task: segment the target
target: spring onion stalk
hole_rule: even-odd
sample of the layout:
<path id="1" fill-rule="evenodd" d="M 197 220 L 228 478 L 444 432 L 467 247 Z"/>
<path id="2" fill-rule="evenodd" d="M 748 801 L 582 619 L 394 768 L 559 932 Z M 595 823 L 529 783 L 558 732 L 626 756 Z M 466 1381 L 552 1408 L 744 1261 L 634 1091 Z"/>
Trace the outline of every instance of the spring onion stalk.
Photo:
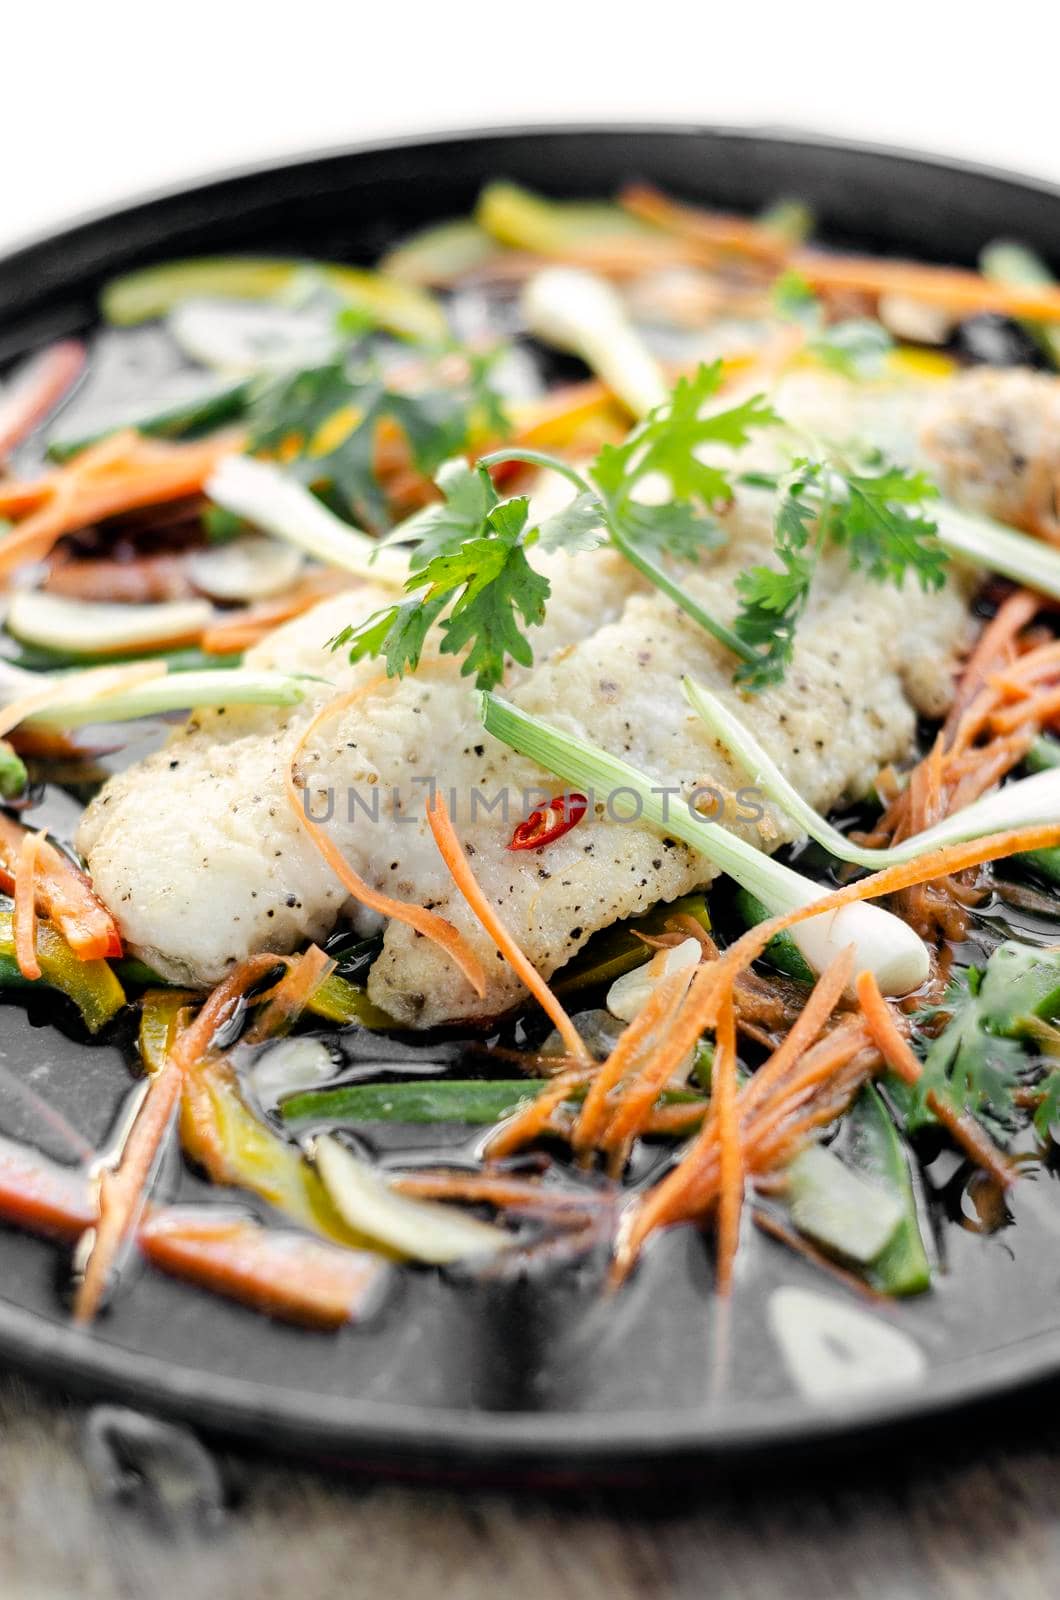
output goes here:
<path id="1" fill-rule="evenodd" d="M 686 677 L 682 682 L 686 698 L 712 734 L 720 740 L 752 781 L 811 837 L 836 858 L 874 870 L 911 861 L 930 850 L 997 832 L 1052 822 L 1060 815 L 1060 769 L 1054 768 L 1009 784 L 898 845 L 887 849 L 861 848 L 840 832 L 802 798 L 753 735 L 716 695 Z"/>
<path id="2" fill-rule="evenodd" d="M 528 329 L 545 342 L 580 356 L 635 417 L 642 417 L 669 399 L 669 388 L 659 365 L 628 318 L 619 297 L 606 281 L 582 269 L 557 266 L 543 270 L 528 281 L 521 304 Z"/>
<path id="3" fill-rule="evenodd" d="M 512 1244 L 512 1236 L 504 1229 L 471 1217 L 449 1204 L 410 1198 L 395 1191 L 375 1168 L 360 1160 L 330 1135 L 322 1135 L 312 1142 L 311 1154 L 328 1195 L 345 1223 L 358 1233 L 401 1254 L 426 1263 L 442 1265 L 465 1259 L 495 1254 Z"/>
<path id="4" fill-rule="evenodd" d="M 643 821 L 680 840 L 703 855 L 777 915 L 819 901 L 828 891 L 773 859 L 719 825 L 697 816 L 685 802 L 664 805 L 665 794 L 642 773 L 623 761 L 486 693 L 482 699 L 483 724 L 500 741 L 583 791 L 606 796 L 610 815 Z M 856 903 L 821 918 L 812 918 L 789 931 L 811 968 L 819 973 L 849 945 L 855 945 L 857 970 L 871 969 L 886 994 L 906 995 L 926 979 L 930 966 L 928 951 L 918 936 L 901 919 L 870 903 Z"/>
<path id="5" fill-rule="evenodd" d="M 1055 600 L 1060 600 L 1060 550 L 1044 541 L 1020 533 L 985 516 L 958 508 L 945 501 L 931 502 L 931 518 L 936 523 L 938 540 L 951 553 L 981 568 L 996 572 Z"/>
<path id="6" fill-rule="evenodd" d="M 77 694 L 76 683 L 72 681 L 70 699 L 55 702 L 25 721 L 27 726 L 65 729 L 152 717 L 175 711 L 239 705 L 296 705 L 306 698 L 306 681 L 276 672 L 241 669 L 224 669 L 182 672 L 160 676 L 122 692 Z"/>
<path id="7" fill-rule="evenodd" d="M 1060 740 L 1044 735 L 1036 740 L 1027 754 L 1024 765 L 1032 772 L 1040 772 L 1060 767 Z"/>
<path id="8" fill-rule="evenodd" d="M 321 561 L 370 581 L 400 589 L 408 575 L 407 560 L 393 551 L 384 550 L 365 533 L 331 513 L 316 496 L 276 466 L 248 457 L 235 455 L 222 460 L 204 488 L 213 503 Z"/>
<path id="9" fill-rule="evenodd" d="M 23 793 L 28 783 L 28 772 L 22 760 L 7 740 L 0 740 L 0 798 L 11 799 Z"/>

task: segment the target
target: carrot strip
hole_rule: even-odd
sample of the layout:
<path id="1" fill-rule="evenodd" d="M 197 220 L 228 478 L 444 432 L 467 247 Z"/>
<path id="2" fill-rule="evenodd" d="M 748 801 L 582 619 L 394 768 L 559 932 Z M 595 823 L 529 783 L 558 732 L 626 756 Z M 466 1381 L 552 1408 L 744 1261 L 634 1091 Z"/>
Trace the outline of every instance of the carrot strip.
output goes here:
<path id="1" fill-rule="evenodd" d="M 399 1192 L 420 1198 L 463 1201 L 471 1204 L 486 1203 L 501 1209 L 538 1208 L 549 1211 L 579 1213 L 614 1203 L 614 1192 L 587 1189 L 579 1190 L 544 1187 L 540 1182 L 499 1172 L 472 1173 L 461 1171 L 436 1172 L 414 1171 L 391 1177 L 390 1186 Z"/>
<path id="2" fill-rule="evenodd" d="M 572 1146 L 578 1152 L 586 1151 L 601 1140 L 604 1133 L 614 1130 L 616 1139 L 623 1137 L 625 1122 L 615 1129 L 615 1120 L 607 1117 L 607 1097 L 633 1067 L 683 998 L 692 976 L 692 968 L 663 977 L 657 984 L 649 999 L 630 1025 L 622 1033 L 614 1049 L 594 1078 L 572 1131 Z M 657 1095 L 654 1085 L 647 1101 L 649 1112 Z"/>
<path id="3" fill-rule="evenodd" d="M 0 405 L 0 460 L 4 459 L 51 413 L 80 377 L 86 363 L 86 350 L 82 341 L 71 339 L 58 342 L 30 359 L 15 375 Z"/>
<path id="4" fill-rule="evenodd" d="M 983 836 L 977 839 L 941 847 L 907 863 L 888 868 L 826 894 L 820 899 L 752 927 L 722 954 L 716 966 L 719 985 L 737 975 L 761 955 L 773 936 L 813 917 L 830 914 L 852 903 L 875 899 L 1011 855 L 1053 847 L 1060 842 L 1060 824 L 1045 824 Z M 664 1047 L 672 1070 L 706 1029 L 717 1021 L 718 988 L 704 981 L 705 968 L 700 968 L 693 980 L 687 1000 Z"/>
<path id="5" fill-rule="evenodd" d="M 570 1055 L 585 1062 L 592 1060 L 587 1048 L 562 1005 L 528 959 L 488 899 L 474 875 L 454 829 L 441 791 L 437 789 L 427 799 L 426 814 L 437 848 L 459 891 L 483 928 L 528 990 L 556 1027 Z"/>
<path id="6" fill-rule="evenodd" d="M 310 739 L 328 719 L 372 692 L 388 680 L 381 674 L 355 689 L 328 702 L 313 716 L 299 738 L 285 774 L 285 786 L 288 800 L 307 836 L 349 894 L 367 907 L 411 927 L 444 949 L 459 968 L 480 998 L 486 993 L 485 973 L 477 956 L 453 925 L 428 909 L 397 900 L 369 886 L 353 869 L 324 829 L 310 817 L 300 792 L 308 788 L 305 779 L 299 782 L 298 763 Z"/>
<path id="7" fill-rule="evenodd" d="M 242 962 L 210 995 L 193 1023 L 179 1035 L 162 1069 L 152 1077 L 124 1147 L 117 1170 L 102 1172 L 99 1187 L 99 1214 L 95 1237 L 74 1302 L 74 1319 L 84 1322 L 92 1319 L 102 1303 L 116 1259 L 134 1229 L 145 1204 L 145 1190 L 161 1144 L 173 1120 L 187 1070 L 205 1054 L 215 1034 L 253 984 L 277 965 L 277 956 L 263 952 Z"/>
<path id="8" fill-rule="evenodd" d="M 857 997 L 867 1026 L 875 1044 L 892 1070 L 908 1084 L 915 1085 L 922 1076 L 922 1066 L 905 1037 L 901 1033 L 890 1008 L 886 1002 L 871 971 L 863 971 L 857 979 Z M 930 1108 L 974 1162 L 990 1173 L 1002 1186 L 1009 1187 L 1017 1173 L 970 1114 L 959 1112 L 940 1096 L 932 1091 L 926 1099 Z"/>
<path id="9" fill-rule="evenodd" d="M 32 485 L 16 484 L 0 489 L 0 515 L 36 502 L 35 507 L 0 544 L 0 576 L 5 576 L 25 562 L 43 560 L 63 535 L 122 512 L 198 494 L 220 459 L 241 447 L 242 435 L 227 433 L 189 444 L 148 445 L 125 433 L 114 436 L 73 459 L 70 463 Z"/>
<path id="10" fill-rule="evenodd" d="M 1049 287 L 1025 287 L 992 282 L 971 271 L 910 261 L 830 254 L 818 250 L 800 249 L 791 254 L 790 265 L 815 289 L 853 291 L 875 296 L 894 294 L 907 296 L 956 313 L 993 312 L 1012 317 L 1051 322 L 1060 320 L 1060 289 Z"/>
<path id="11" fill-rule="evenodd" d="M 1030 721 L 1038 726 L 1051 721 L 1060 713 L 1060 686 L 1033 695 L 1012 706 L 994 711 L 990 718 L 991 726 L 1000 733 L 1010 732 Z"/>
<path id="12" fill-rule="evenodd" d="M 779 1047 L 754 1075 L 745 1091 L 743 1104 L 746 1112 L 756 1109 L 770 1092 L 785 1079 L 799 1058 L 814 1042 L 828 1021 L 846 990 L 853 973 L 855 946 L 850 946 L 835 959 L 818 980 L 803 1010 Z"/>
<path id="13" fill-rule="evenodd" d="M 256 1044 L 286 1032 L 298 1018 L 320 986 L 335 969 L 338 963 L 314 944 L 291 964 L 269 999 L 267 1004 L 245 1036 L 246 1044 Z"/>
<path id="14" fill-rule="evenodd" d="M 34 875 L 35 902 L 38 911 L 54 922 L 78 957 L 85 961 L 122 955 L 122 942 L 116 922 L 96 895 L 87 876 L 43 837 L 38 846 Z M 0 813 L 0 886 L 10 893 L 15 889 L 19 859 L 26 833 L 20 824 Z"/>
<path id="15" fill-rule="evenodd" d="M 138 1240 L 146 1258 L 158 1269 L 189 1280 L 269 1315 L 325 1331 L 362 1319 L 376 1304 L 390 1271 L 384 1259 L 369 1252 L 334 1247 L 296 1232 L 270 1229 L 248 1220 L 204 1217 L 174 1209 L 151 1214 L 140 1231 Z"/>
<path id="16" fill-rule="evenodd" d="M 36 873 L 39 850 L 44 837 L 42 832 L 26 832 L 19 851 L 15 875 L 14 912 L 13 917 L 15 953 L 20 973 L 28 980 L 38 980 L 42 974 L 36 950 Z"/>
<path id="17" fill-rule="evenodd" d="M 668 230 L 704 247 L 709 255 L 736 251 L 768 264 L 779 266 L 791 252 L 791 244 L 777 232 L 752 220 L 732 214 L 710 211 L 673 201 L 651 186 L 636 183 L 625 188 L 619 196 L 619 204 L 631 214 Z"/>
<path id="18" fill-rule="evenodd" d="M 549 1127 L 553 1113 L 575 1091 L 583 1087 L 591 1078 L 594 1068 L 579 1066 L 556 1076 L 520 1111 L 504 1122 L 488 1141 L 485 1153 L 490 1160 L 499 1160 L 542 1135 Z"/>
<path id="19" fill-rule="evenodd" d="M 274 628 L 310 610 L 323 599 L 353 585 L 350 575 L 329 572 L 305 580 L 280 598 L 230 613 L 222 620 L 204 631 L 199 641 L 200 647 L 205 653 L 222 655 L 241 652 L 251 647 Z"/>
<path id="20" fill-rule="evenodd" d="M 720 1190 L 718 1204 L 717 1250 L 716 1278 L 719 1293 L 724 1296 L 731 1292 L 734 1263 L 738 1247 L 740 1218 L 743 1203 L 744 1165 L 737 1100 L 735 1017 L 731 988 L 723 1003 L 718 1023 L 717 1046 L 712 1077 L 712 1100 L 716 1108 L 718 1137 L 720 1148 Z"/>

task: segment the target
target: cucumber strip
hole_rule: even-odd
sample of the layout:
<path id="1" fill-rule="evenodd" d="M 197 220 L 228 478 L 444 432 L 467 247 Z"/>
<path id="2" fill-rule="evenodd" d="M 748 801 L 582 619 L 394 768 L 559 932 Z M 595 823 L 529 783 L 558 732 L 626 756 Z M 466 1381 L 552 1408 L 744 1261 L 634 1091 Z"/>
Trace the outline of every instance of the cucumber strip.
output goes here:
<path id="1" fill-rule="evenodd" d="M 196 433 L 208 431 L 240 416 L 244 412 L 253 387 L 246 378 L 235 382 L 227 379 L 206 384 L 197 393 L 162 409 L 124 416 L 113 423 L 86 435 L 53 438 L 47 445 L 47 456 L 54 461 L 64 462 L 103 438 L 128 427 L 152 437 L 181 438 Z"/>
<path id="2" fill-rule="evenodd" d="M 845 1153 L 855 1167 L 899 1200 L 902 1213 L 898 1226 L 882 1253 L 875 1259 L 866 1275 L 873 1287 L 897 1297 L 925 1292 L 931 1285 L 931 1267 L 923 1241 L 908 1157 L 893 1119 L 877 1089 L 869 1083 L 862 1090 L 845 1124 Z"/>
<path id="3" fill-rule="evenodd" d="M 842 1258 L 864 1268 L 879 1259 L 896 1234 L 903 1219 L 903 1206 L 896 1194 L 846 1164 L 831 1150 L 815 1144 L 802 1151 L 788 1166 L 787 1196 L 792 1218 L 799 1231 Z"/>
<path id="4" fill-rule="evenodd" d="M 816 981 L 816 976 L 789 933 L 784 932 L 774 937 L 767 946 L 762 958 L 770 963 L 775 969 L 799 982 L 812 986 Z M 741 888 L 737 891 L 736 902 L 739 913 L 748 928 L 769 919 L 770 913 L 762 903 L 748 891 Z"/>

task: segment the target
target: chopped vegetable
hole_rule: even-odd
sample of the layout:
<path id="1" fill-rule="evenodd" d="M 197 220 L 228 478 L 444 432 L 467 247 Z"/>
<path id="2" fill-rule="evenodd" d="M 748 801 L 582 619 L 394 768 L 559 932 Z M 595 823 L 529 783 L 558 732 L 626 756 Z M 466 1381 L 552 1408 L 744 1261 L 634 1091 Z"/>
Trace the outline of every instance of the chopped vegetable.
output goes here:
<path id="1" fill-rule="evenodd" d="M 439 1079 L 378 1084 L 351 1084 L 293 1094 L 282 1102 L 279 1111 L 285 1123 L 308 1127 L 324 1125 L 354 1127 L 362 1123 L 385 1122 L 414 1124 L 449 1123 L 489 1126 L 515 1114 L 527 1100 L 537 1096 L 546 1086 L 546 1080 L 520 1079 L 511 1081 L 483 1079 L 467 1080 Z"/>
<path id="2" fill-rule="evenodd" d="M 23 642 L 90 661 L 105 652 L 109 656 L 141 654 L 196 642 L 212 618 L 211 606 L 203 599 L 144 605 L 71 600 L 63 596 L 26 589 L 13 594 L 6 615 L 7 630 Z"/>
<path id="3" fill-rule="evenodd" d="M 924 1292 L 931 1287 L 931 1268 L 923 1240 L 909 1162 L 893 1120 L 876 1087 L 871 1083 L 864 1085 L 844 1125 L 841 1137 L 844 1155 L 854 1169 L 883 1188 L 896 1200 L 902 1213 L 897 1228 L 880 1255 L 876 1257 L 866 1275 L 872 1285 L 888 1295 L 903 1296 Z"/>
<path id="4" fill-rule="evenodd" d="M 47 348 L 24 363 L 8 381 L 0 397 L 0 462 L 4 461 L 56 408 L 67 396 L 82 375 L 86 360 L 86 348 L 79 340 L 63 340 Z"/>
<path id="5" fill-rule="evenodd" d="M 642 418 L 667 401 L 667 386 L 661 369 L 639 333 L 634 329 L 616 292 L 602 279 L 576 268 L 555 267 L 544 270 L 529 281 L 523 294 L 522 309 L 529 330 L 543 341 L 581 356 L 588 366 L 627 407 L 634 417 Z"/>
<path id="6" fill-rule="evenodd" d="M 628 924 L 616 925 L 596 933 L 552 978 L 552 987 L 558 994 L 577 993 L 604 983 L 610 984 L 626 973 L 646 964 L 651 958 L 651 948 L 638 934 L 657 935 L 667 931 L 667 926 L 674 918 L 690 918 L 709 934 L 711 924 L 706 899 L 702 894 L 692 894 L 659 906 Z"/>
<path id="7" fill-rule="evenodd" d="M 88 964 L 109 956 L 120 956 L 122 949 L 120 934 L 111 914 L 95 894 L 88 879 L 74 863 L 45 839 L 37 847 L 34 879 L 38 912 L 52 920 L 78 958 Z M 14 890 L 18 864 L 26 833 L 19 823 L 0 813 L 0 886 L 9 893 Z"/>
<path id="8" fill-rule="evenodd" d="M 204 486 L 211 501 L 305 554 L 370 581 L 398 586 L 406 581 L 408 565 L 400 553 L 383 548 L 360 530 L 336 516 L 313 494 L 276 465 L 245 457 L 229 456 Z"/>
<path id="9" fill-rule="evenodd" d="M 230 378 L 201 382 L 160 408 L 156 406 L 144 410 L 124 411 L 108 425 L 95 427 L 91 434 L 71 436 L 58 432 L 48 440 L 47 455 L 53 461 L 66 464 L 82 452 L 119 432 L 131 429 L 148 437 L 180 440 L 206 433 L 244 415 L 252 390 L 245 380 L 236 381 Z"/>
<path id="10" fill-rule="evenodd" d="M 377 325 L 399 335 L 435 344 L 447 337 L 447 322 L 439 305 L 423 290 L 377 273 L 346 266 L 304 262 L 291 258 L 218 257 L 169 262 L 136 271 L 112 281 L 104 290 L 100 304 L 106 321 L 125 326 L 164 316 L 186 300 L 206 297 L 242 300 L 276 300 L 291 292 L 308 268 L 350 308 L 370 318 Z"/>
<path id="11" fill-rule="evenodd" d="M 1009 287 L 1038 288 L 1054 286 L 1056 281 L 1046 265 L 1037 254 L 1023 244 L 1007 240 L 995 240 L 984 247 L 980 254 L 980 270 L 986 279 Z M 1022 325 L 1044 351 L 1055 367 L 1060 367 L 1060 329 L 1025 318 Z"/>
<path id="12" fill-rule="evenodd" d="M 191 553 L 187 559 L 186 570 L 194 586 L 213 599 L 228 602 L 248 602 L 268 598 L 288 590 L 297 580 L 303 563 L 301 553 L 293 546 L 271 538 L 247 536 Z"/>
<path id="13" fill-rule="evenodd" d="M 472 219 L 459 219 L 430 226 L 408 237 L 384 256 L 379 266 L 389 277 L 424 287 L 444 287 L 453 280 L 482 266 L 495 254 L 495 244 L 486 231 Z"/>
<path id="14" fill-rule="evenodd" d="M 812 1145 L 798 1155 L 788 1169 L 786 1190 L 793 1220 L 798 1228 L 818 1243 L 862 1267 L 877 1261 L 895 1236 L 903 1218 L 903 1207 L 897 1196 L 846 1165 L 833 1152 L 819 1145 Z"/>
<path id="15" fill-rule="evenodd" d="M 311 1152 L 323 1182 L 336 1207 L 348 1225 L 358 1233 L 411 1258 L 431 1264 L 446 1264 L 461 1260 L 492 1255 L 508 1247 L 512 1237 L 501 1228 L 467 1216 L 451 1207 L 437 1202 L 414 1199 L 399 1193 L 376 1171 L 328 1134 L 314 1140 Z"/>
<path id="16" fill-rule="evenodd" d="M 27 719 L 28 725 L 64 729 L 165 715 L 174 711 L 243 705 L 291 706 L 301 703 L 306 698 L 307 682 L 275 671 L 227 668 L 166 674 L 125 691 L 117 690 L 100 695 L 78 695 L 76 681 L 70 680 L 70 698 L 59 698 Z"/>
<path id="17" fill-rule="evenodd" d="M 0 990 L 39 986 L 66 995 L 77 1008 L 88 1031 L 94 1034 L 114 1018 L 125 1004 L 125 995 L 120 982 L 106 961 L 98 958 L 82 959 L 50 923 L 37 920 L 35 931 L 35 953 L 40 972 L 39 980 L 29 980 L 20 969 L 15 943 L 14 917 L 10 912 L 0 911 Z"/>
<path id="18" fill-rule="evenodd" d="M 16 958 L 21 976 L 30 981 L 38 980 L 42 974 L 36 951 L 36 877 L 37 861 L 44 834 L 27 831 L 23 837 L 16 864 L 15 879 L 13 921 Z"/>

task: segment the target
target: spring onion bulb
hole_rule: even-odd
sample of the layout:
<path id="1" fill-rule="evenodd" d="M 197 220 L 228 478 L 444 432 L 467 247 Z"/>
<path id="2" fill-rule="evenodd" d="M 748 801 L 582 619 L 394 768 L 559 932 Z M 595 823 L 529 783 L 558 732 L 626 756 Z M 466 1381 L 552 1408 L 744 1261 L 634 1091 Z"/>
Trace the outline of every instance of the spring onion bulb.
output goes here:
<path id="1" fill-rule="evenodd" d="M 512 1236 L 504 1229 L 469 1216 L 448 1204 L 411 1198 L 395 1191 L 375 1168 L 361 1160 L 329 1134 L 314 1139 L 310 1152 L 327 1193 L 345 1222 L 358 1233 L 412 1259 L 438 1265 L 497 1253 L 511 1244 Z"/>
<path id="2" fill-rule="evenodd" d="M 669 389 L 659 365 L 628 318 L 620 298 L 606 281 L 584 270 L 558 266 L 544 269 L 528 281 L 521 304 L 529 331 L 545 342 L 580 356 L 637 418 L 669 400 Z"/>
<path id="3" fill-rule="evenodd" d="M 367 534 L 337 517 L 311 492 L 275 465 L 244 456 L 233 455 L 222 460 L 204 487 L 210 501 L 320 561 L 372 582 L 400 588 L 408 575 L 407 559 L 383 548 Z"/>
<path id="4" fill-rule="evenodd" d="M 763 903 L 772 914 L 781 914 L 820 900 L 828 890 L 778 862 L 719 825 L 694 815 L 683 803 L 664 806 L 659 791 L 643 773 L 623 761 L 486 693 L 482 699 L 483 726 L 502 742 L 583 791 L 607 797 L 612 815 L 639 819 L 688 844 Z M 851 943 L 856 947 L 856 970 L 871 969 L 885 993 L 902 996 L 926 980 L 931 963 L 924 943 L 901 919 L 868 902 L 852 904 L 821 918 L 812 918 L 791 929 L 791 937 L 814 972 L 821 972 Z"/>
<path id="5" fill-rule="evenodd" d="M 1053 822 L 1060 813 L 1060 768 L 1053 768 L 1004 786 L 897 846 L 884 849 L 861 848 L 836 829 L 801 797 L 746 726 L 711 692 L 687 678 L 682 681 L 686 698 L 713 735 L 720 740 L 749 778 L 786 814 L 835 858 L 875 870 L 911 861 L 930 850 L 997 832 Z"/>
<path id="6" fill-rule="evenodd" d="M 64 729 L 157 716 L 176 711 L 240 705 L 295 705 L 306 698 L 306 682 L 278 672 L 234 668 L 180 672 L 161 675 L 127 689 L 109 693 L 78 691 L 77 674 L 69 678 L 69 698 L 57 699 L 25 719 L 28 726 Z"/>

